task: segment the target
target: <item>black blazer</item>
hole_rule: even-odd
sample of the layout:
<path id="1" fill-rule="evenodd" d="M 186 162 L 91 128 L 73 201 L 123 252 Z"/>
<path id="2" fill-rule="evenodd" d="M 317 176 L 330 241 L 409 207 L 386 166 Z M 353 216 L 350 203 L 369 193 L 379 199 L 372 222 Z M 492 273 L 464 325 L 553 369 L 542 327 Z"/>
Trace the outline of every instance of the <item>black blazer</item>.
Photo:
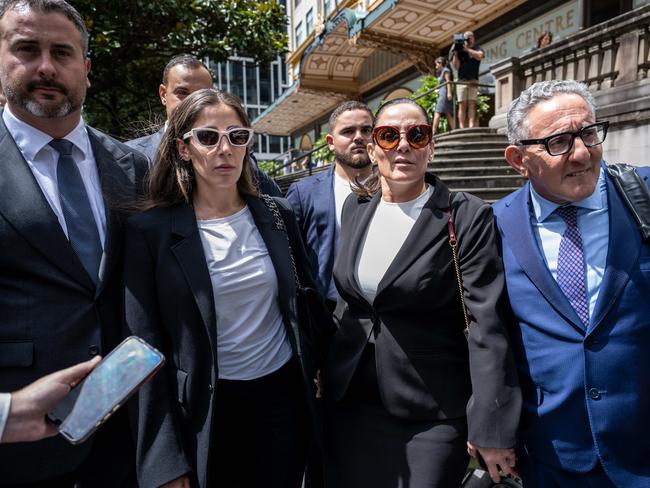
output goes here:
<path id="1" fill-rule="evenodd" d="M 336 401 L 343 399 L 370 335 L 374 333 L 378 385 L 383 404 L 391 414 L 404 419 L 447 419 L 468 416 L 469 440 L 485 447 L 514 447 L 521 399 L 515 368 L 505 329 L 506 308 L 503 269 L 497 246 L 497 237 L 490 206 L 473 196 L 463 193 L 454 193 L 452 198 L 453 214 L 458 241 L 465 299 L 469 311 L 470 327 L 469 343 L 463 335 L 464 320 L 449 242 L 448 223 L 449 189 L 436 177 L 427 174 L 426 180 L 434 186 L 434 191 L 380 283 L 373 303 L 369 303 L 362 293 L 355 276 L 355 264 L 366 232 L 381 197 L 379 192 L 369 201 L 350 196 L 344 206 L 341 229 L 341 245 L 334 269 L 334 277 L 341 299 L 336 314 L 340 326 L 330 350 L 326 372 L 326 395 Z"/>
<path id="2" fill-rule="evenodd" d="M 212 285 L 193 208 L 189 203 L 166 208 L 157 208 L 133 217 L 127 224 L 125 271 L 126 295 L 126 322 L 130 332 L 140 336 L 163 352 L 167 359 L 164 369 L 139 394 L 137 410 L 138 431 L 137 462 L 138 478 L 142 488 L 157 487 L 187 473 L 193 473 L 199 486 L 210 487 L 208 478 L 209 452 L 218 373 L 216 362 L 216 321 Z M 279 304 L 294 354 L 300 359 L 308 400 L 315 397 L 312 379 L 316 374 L 309 370 L 309 351 L 304 349 L 296 316 L 295 289 L 288 246 L 284 232 L 275 227 L 272 214 L 259 198 L 246 196 L 246 201 L 271 257 L 279 285 Z M 276 199 L 291 239 L 301 282 L 311 284 L 306 258 L 292 212 L 286 200 Z"/>
<path id="3" fill-rule="evenodd" d="M 0 180 L 0 391 L 13 391 L 48 373 L 88 359 L 95 354 L 108 352 L 120 341 L 123 305 L 122 282 L 122 253 L 125 213 L 121 210 L 141 194 L 147 165 L 145 157 L 100 132 L 88 128 L 89 137 L 98 168 L 107 216 L 105 253 L 100 273 L 100 284 L 96 287 L 73 250 L 56 217 L 13 139 L 0 118 L 0 153 L 3 159 Z M 56 477 L 73 470 L 87 458 L 94 442 L 89 441 L 79 446 L 73 446 L 58 437 L 34 443 L 0 446 L 0 485 L 27 482 Z M 121 486 L 111 475 L 119 475 L 122 469 L 133 465 L 128 432 L 122 437 L 117 436 L 118 428 L 113 425 L 102 429 L 93 437 L 96 443 L 101 437 L 115 437 L 116 450 L 105 452 L 95 471 L 98 478 L 88 486 Z"/>

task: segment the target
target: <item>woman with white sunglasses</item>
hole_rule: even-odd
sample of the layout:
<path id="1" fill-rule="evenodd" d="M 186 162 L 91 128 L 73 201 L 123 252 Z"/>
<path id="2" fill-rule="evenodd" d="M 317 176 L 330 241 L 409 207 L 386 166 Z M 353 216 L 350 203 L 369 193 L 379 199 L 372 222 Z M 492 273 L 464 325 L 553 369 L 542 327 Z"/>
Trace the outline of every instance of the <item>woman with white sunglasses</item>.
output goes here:
<path id="1" fill-rule="evenodd" d="M 311 431 L 310 411 L 315 411 L 315 367 L 308 340 L 296 314 L 296 292 L 292 258 L 301 284 L 312 287 L 305 255 L 290 206 L 284 200 L 261 197 L 252 182 L 248 156 L 253 133 L 245 110 L 235 96 L 211 88 L 191 93 L 173 112 L 157 155 L 144 211 L 127 222 L 125 262 L 126 320 L 128 331 L 145 339 L 164 353 L 167 361 L 162 372 L 140 391 L 137 408 L 137 468 L 140 487 L 255 487 L 300 488 Z"/>
<path id="2" fill-rule="evenodd" d="M 335 262 L 334 277 L 340 299 L 335 313 L 340 323 L 330 349 L 324 374 L 326 474 L 328 488 L 459 488 L 468 463 L 466 441 L 470 441 L 487 462 L 492 479 L 498 479 L 498 466 L 506 473 L 513 472 L 515 435 L 522 401 L 505 327 L 507 308 L 503 270 L 497 246 L 497 236 L 490 206 L 472 195 L 452 191 L 439 179 L 426 171 L 434 153 L 431 124 L 425 111 L 411 99 L 395 99 L 383 105 L 376 114 L 372 143 L 368 144 L 368 153 L 379 172 L 348 197 L 343 208 L 340 239 L 343 243 Z M 457 248 L 459 277 L 456 271 L 453 243 Z"/>

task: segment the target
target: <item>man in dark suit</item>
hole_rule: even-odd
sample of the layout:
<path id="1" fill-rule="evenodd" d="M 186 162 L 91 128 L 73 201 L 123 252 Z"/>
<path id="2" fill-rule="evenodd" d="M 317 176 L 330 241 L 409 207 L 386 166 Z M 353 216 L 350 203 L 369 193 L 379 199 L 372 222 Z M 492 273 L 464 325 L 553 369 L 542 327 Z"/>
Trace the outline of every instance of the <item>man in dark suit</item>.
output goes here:
<path id="1" fill-rule="evenodd" d="M 332 304 L 336 303 L 337 295 L 332 276 L 338 241 L 343 204 L 348 195 L 352 192 L 351 187 L 356 179 L 362 181 L 369 177 L 372 171 L 371 163 L 367 153 L 367 146 L 371 139 L 374 116 L 366 104 L 356 101 L 348 101 L 338 106 L 332 113 L 329 120 L 329 133 L 325 138 L 336 159 L 336 163 L 328 170 L 298 181 L 291 185 L 286 196 L 294 209 L 310 261 L 319 292 Z"/>
<path id="2" fill-rule="evenodd" d="M 195 91 L 206 88 L 212 88 L 214 83 L 212 74 L 205 64 L 192 55 L 183 54 L 173 57 L 164 68 L 162 82 L 159 86 L 159 95 L 162 104 L 165 108 L 167 118 L 165 123 L 157 132 L 126 142 L 127 145 L 145 154 L 149 159 L 151 166 L 155 161 L 155 156 L 170 117 L 173 111 L 187 96 Z M 276 196 L 281 196 L 281 191 L 275 182 L 258 167 L 256 162 L 252 156 L 250 162 L 256 182 L 260 188 L 261 192 Z"/>
<path id="3" fill-rule="evenodd" d="M 123 315 L 122 260 L 124 211 L 140 194 L 148 164 L 144 156 L 83 123 L 81 112 L 87 88 L 90 60 L 86 58 L 88 35 L 84 22 L 76 10 L 63 0 L 16 0 L 3 3 L 0 14 L 0 80 L 8 102 L 0 117 L 0 151 L 2 158 L 0 180 L 0 391 L 14 391 L 49 373 L 111 350 L 120 340 Z M 87 442 L 74 447 L 59 437 L 28 444 L 5 444 L 0 449 L 0 486 L 71 487 L 75 485 L 112 488 L 126 486 L 133 475 L 133 448 L 125 413 L 120 411 Z"/>
<path id="4" fill-rule="evenodd" d="M 597 121 L 593 97 L 584 85 L 571 80 L 538 82 L 523 92 L 508 110 L 508 133 L 510 144 L 504 153 L 510 165 L 529 181 L 524 187 L 493 206 L 502 238 L 508 295 L 517 321 L 512 334 L 524 398 L 521 425 L 521 448 L 518 465 L 526 488 L 571 487 L 641 488 L 650 486 L 650 298 L 650 244 L 642 240 L 637 224 L 604 168 L 602 146 L 609 124 Z M 648 184 L 650 167 L 636 169 Z"/>

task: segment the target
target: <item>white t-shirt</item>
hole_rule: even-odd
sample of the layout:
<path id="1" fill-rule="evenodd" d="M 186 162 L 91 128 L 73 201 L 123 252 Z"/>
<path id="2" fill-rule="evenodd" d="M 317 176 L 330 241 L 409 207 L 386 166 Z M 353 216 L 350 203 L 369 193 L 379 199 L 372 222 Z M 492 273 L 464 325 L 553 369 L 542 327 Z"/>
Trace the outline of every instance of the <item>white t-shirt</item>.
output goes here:
<path id="1" fill-rule="evenodd" d="M 340 231 L 342 210 L 346 199 L 352 192 L 351 182 L 343 178 L 334 172 L 333 186 L 334 191 L 337 231 Z"/>
<path id="2" fill-rule="evenodd" d="M 399 203 L 390 203 L 381 199 L 376 209 L 365 236 L 356 264 L 356 274 L 361 290 L 367 299 L 372 303 L 376 295 L 378 285 L 402 246 L 424 206 L 433 193 L 433 187 L 427 184 L 427 189 L 415 199 L 407 202 Z"/>
<path id="3" fill-rule="evenodd" d="M 247 206 L 233 215 L 223 218 L 197 221 L 213 289 L 217 323 L 217 360 L 220 379 L 247 380 L 263 377 L 279 369 L 290 359 L 292 352 L 283 322 L 278 300 L 278 284 L 276 274 L 265 244 Z"/>

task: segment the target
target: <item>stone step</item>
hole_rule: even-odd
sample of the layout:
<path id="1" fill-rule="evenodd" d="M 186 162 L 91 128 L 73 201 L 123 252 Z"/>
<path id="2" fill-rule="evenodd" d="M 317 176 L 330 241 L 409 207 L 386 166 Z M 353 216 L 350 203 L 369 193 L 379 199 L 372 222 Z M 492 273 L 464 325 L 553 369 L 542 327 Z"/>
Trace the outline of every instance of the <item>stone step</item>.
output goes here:
<path id="1" fill-rule="evenodd" d="M 429 165 L 429 169 L 438 175 L 461 176 L 513 175 L 519 175 L 511 166 L 507 165 L 469 166 L 451 166 L 443 168 L 436 166 L 435 162 L 431 165 Z"/>
<path id="2" fill-rule="evenodd" d="M 499 158 L 504 159 L 504 152 L 502 148 L 491 149 L 487 149 L 465 150 L 457 148 L 455 149 L 450 149 L 443 151 L 437 151 L 434 157 L 434 161 L 439 158 L 442 159 L 458 159 L 477 158 L 492 159 Z"/>
<path id="3" fill-rule="evenodd" d="M 492 189 L 499 188 L 508 188 L 521 186 L 525 183 L 524 179 L 517 175 L 462 176 L 450 176 L 443 174 L 437 173 L 437 176 L 446 184 L 450 187 L 470 189 L 481 188 L 488 188 Z"/>
<path id="4" fill-rule="evenodd" d="M 457 141 L 443 141 L 436 143 L 435 148 L 436 153 L 459 150 L 464 150 L 469 152 L 477 150 L 495 150 L 500 151 L 502 155 L 508 144 L 504 141 L 466 141 L 461 143 Z"/>
<path id="5" fill-rule="evenodd" d="M 468 141 L 474 141 L 478 142 L 487 141 L 492 141 L 507 144 L 507 137 L 501 134 L 490 133 L 466 134 L 454 132 L 437 135 L 434 137 L 435 143 L 449 142 L 453 141 L 461 143 Z"/>
<path id="6" fill-rule="evenodd" d="M 482 166 L 480 167 L 497 166 L 499 167 L 508 165 L 503 156 L 499 157 L 490 157 L 478 158 L 474 157 L 456 158 L 447 158 L 442 155 L 434 157 L 433 162 L 428 166 L 432 168 L 464 168 Z"/>

